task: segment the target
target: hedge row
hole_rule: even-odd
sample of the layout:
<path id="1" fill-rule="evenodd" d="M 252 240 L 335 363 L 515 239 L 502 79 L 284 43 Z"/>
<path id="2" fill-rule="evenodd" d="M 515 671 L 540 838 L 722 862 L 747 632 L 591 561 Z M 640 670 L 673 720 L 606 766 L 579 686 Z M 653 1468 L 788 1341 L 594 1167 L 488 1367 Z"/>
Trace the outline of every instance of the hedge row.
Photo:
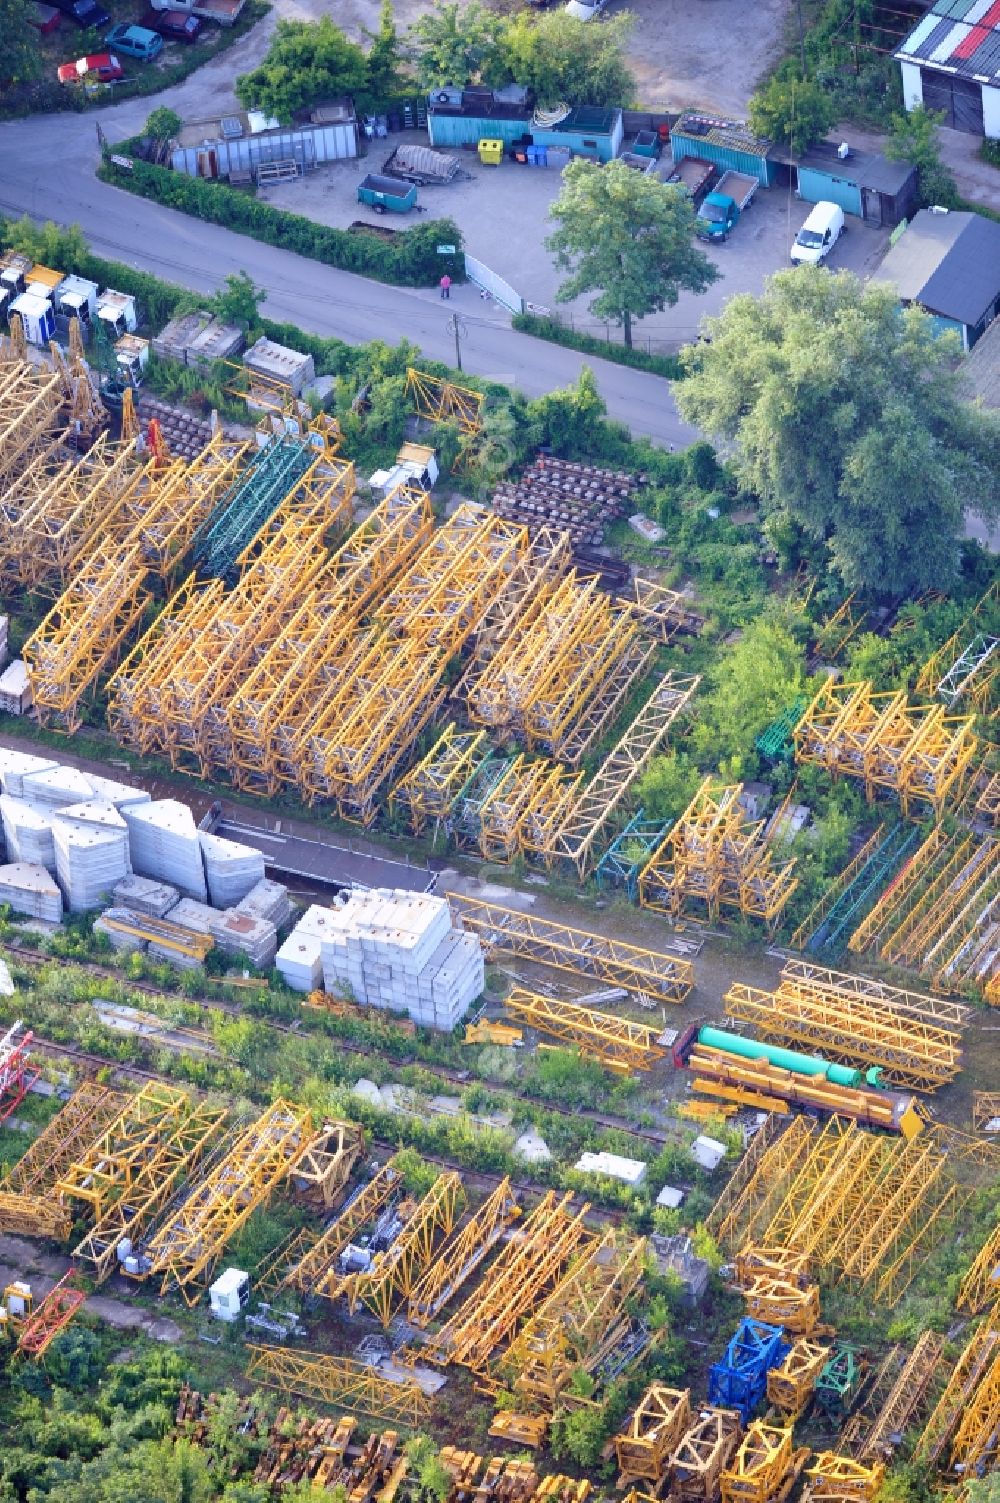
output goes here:
<path id="1" fill-rule="evenodd" d="M 683 373 L 678 357 L 654 355 L 569 328 L 553 318 L 527 313 L 513 315 L 512 325 L 515 329 L 586 354 L 591 354 L 612 362 L 663 376 L 669 379 L 679 379 Z"/>
<path id="2" fill-rule="evenodd" d="M 450 219 L 433 220 L 400 232 L 391 243 L 373 235 L 356 234 L 322 225 L 219 183 L 206 181 L 135 159 L 131 170 L 120 168 L 107 158 L 97 174 L 103 181 L 201 219 L 335 267 L 390 284 L 417 287 L 435 286 L 445 270 L 455 281 L 464 279 L 461 232 Z M 457 246 L 456 255 L 439 256 L 436 249 L 440 242 Z"/>

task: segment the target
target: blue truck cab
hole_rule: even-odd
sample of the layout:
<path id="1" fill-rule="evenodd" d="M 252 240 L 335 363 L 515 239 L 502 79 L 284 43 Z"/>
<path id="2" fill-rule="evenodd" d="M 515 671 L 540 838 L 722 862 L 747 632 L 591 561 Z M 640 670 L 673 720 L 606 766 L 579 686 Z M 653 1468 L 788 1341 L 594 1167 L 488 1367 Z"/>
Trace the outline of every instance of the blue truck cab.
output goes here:
<path id="1" fill-rule="evenodd" d="M 696 218 L 696 229 L 700 238 L 711 241 L 725 241 L 754 196 L 758 186 L 758 179 L 747 174 L 731 171 L 725 173 L 715 186 L 714 190 L 705 196 L 698 210 Z"/>

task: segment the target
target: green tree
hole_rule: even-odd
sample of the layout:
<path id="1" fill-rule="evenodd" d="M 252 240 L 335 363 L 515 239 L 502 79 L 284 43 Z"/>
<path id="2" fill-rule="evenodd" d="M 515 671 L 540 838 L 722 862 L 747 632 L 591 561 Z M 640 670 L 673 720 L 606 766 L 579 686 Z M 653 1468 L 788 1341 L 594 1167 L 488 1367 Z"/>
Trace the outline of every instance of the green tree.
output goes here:
<path id="1" fill-rule="evenodd" d="M 177 136 L 181 129 L 182 125 L 181 117 L 172 109 L 165 107 L 158 107 L 149 114 L 143 129 L 143 134 L 156 140 L 169 140 Z"/>
<path id="2" fill-rule="evenodd" d="M 37 32 L 31 24 L 32 8 L 28 0 L 0 0 L 0 84 L 9 87 L 30 83 L 40 75 L 42 66 Z"/>
<path id="3" fill-rule="evenodd" d="M 778 69 L 766 84 L 751 97 L 749 108 L 749 123 L 755 134 L 786 146 L 795 156 L 800 155 L 827 133 L 837 118 L 836 103 L 819 83 L 803 75 L 798 64 L 790 63 Z"/>
<path id="4" fill-rule="evenodd" d="M 862 284 L 853 274 L 803 266 L 774 275 L 759 299 L 744 294 L 731 299 L 720 317 L 705 321 L 710 339 L 681 352 L 687 376 L 674 390 L 684 419 L 733 447 L 733 470 L 742 489 L 758 496 L 768 512 L 787 513 L 810 538 L 826 544 L 830 559 L 849 586 L 895 597 L 948 586 L 955 575 L 965 511 L 991 520 L 1000 508 L 1000 420 L 964 402 L 953 368 L 958 345 L 950 336 L 936 337 L 930 318 L 915 307 L 901 312 L 893 288 Z"/>
<path id="5" fill-rule="evenodd" d="M 553 1456 L 558 1460 L 568 1458 L 584 1469 L 592 1469 L 599 1465 L 603 1448 L 608 1436 L 608 1425 L 603 1409 L 587 1407 L 572 1411 L 563 1410 L 554 1417 L 550 1434 L 550 1443 Z"/>
<path id="6" fill-rule="evenodd" d="M 753 742 L 765 727 L 793 702 L 802 689 L 805 677 L 803 649 L 785 621 L 764 615 L 748 625 L 739 641 L 718 660 L 692 739 L 701 763 L 717 765 L 727 760 L 733 772 L 753 761 Z"/>
<path id="7" fill-rule="evenodd" d="M 298 111 L 335 96 L 363 94 L 368 80 L 368 62 L 361 48 L 346 37 L 327 14 L 315 22 L 279 20 L 266 57 L 256 69 L 237 78 L 235 87 L 237 96 L 245 108 L 259 109 L 287 124 Z"/>
<path id="8" fill-rule="evenodd" d="M 698 772 L 684 753 L 672 750 L 654 759 L 640 781 L 639 798 L 648 815 L 653 819 L 674 820 L 680 815 L 689 803 L 701 780 Z"/>
<path id="9" fill-rule="evenodd" d="M 561 9 L 539 12 L 524 9 L 510 19 L 503 32 L 503 52 L 510 74 L 520 83 L 532 89 L 540 106 L 550 108 L 561 102 L 602 106 L 618 105 L 635 94 L 635 81 L 628 64 L 626 49 L 634 23 L 626 12 L 610 18 L 598 26 L 584 25 Z"/>
<path id="10" fill-rule="evenodd" d="M 244 271 L 227 275 L 224 287 L 212 298 L 212 309 L 221 320 L 238 326 L 246 330 L 257 325 L 259 306 L 267 298 L 266 290 L 256 286 L 250 276 Z"/>
<path id="11" fill-rule="evenodd" d="M 366 94 L 372 105 L 377 106 L 397 95 L 403 85 L 400 70 L 401 51 L 392 0 L 382 0 L 379 29 L 372 37 L 367 59 L 367 73 Z"/>
<path id="12" fill-rule="evenodd" d="M 482 81 L 497 83 L 501 81 L 503 66 L 501 50 L 502 20 L 475 0 L 462 10 L 457 3 L 447 3 L 437 0 L 434 9 L 418 19 L 409 30 L 410 48 L 420 86 L 429 89 L 443 85 L 463 86 L 467 83 Z"/>
<path id="13" fill-rule="evenodd" d="M 885 155 L 890 159 L 912 163 L 917 169 L 919 194 L 921 206 L 938 205 L 949 208 L 957 207 L 959 200 L 958 190 L 950 169 L 941 161 L 938 130 L 944 114 L 926 110 L 921 106 L 911 111 L 893 115 L 890 124 L 890 134 L 885 146 Z"/>
<path id="14" fill-rule="evenodd" d="M 44 265 L 74 267 L 90 254 L 80 225 L 61 226 L 51 221 L 37 226 L 27 215 L 8 227 L 4 236 L 5 243 L 9 248 L 31 257 Z"/>
<path id="15" fill-rule="evenodd" d="M 417 1434 L 406 1444 L 405 1451 L 408 1459 L 411 1479 L 416 1485 L 415 1490 L 420 1503 L 444 1503 L 453 1488 L 453 1479 L 441 1460 L 438 1448 L 432 1439 L 424 1434 Z"/>
<path id="16" fill-rule="evenodd" d="M 571 162 L 563 174 L 563 188 L 548 212 L 560 226 L 545 242 L 560 269 L 571 272 L 557 292 L 557 301 L 570 301 L 584 293 L 596 292 L 589 311 L 623 328 L 626 347 L 632 347 L 632 320 L 677 304 L 681 290 L 703 293 L 720 275 L 713 264 L 694 243 L 694 214 L 689 198 L 678 188 L 669 187 L 614 160 L 603 167 L 584 158 Z"/>

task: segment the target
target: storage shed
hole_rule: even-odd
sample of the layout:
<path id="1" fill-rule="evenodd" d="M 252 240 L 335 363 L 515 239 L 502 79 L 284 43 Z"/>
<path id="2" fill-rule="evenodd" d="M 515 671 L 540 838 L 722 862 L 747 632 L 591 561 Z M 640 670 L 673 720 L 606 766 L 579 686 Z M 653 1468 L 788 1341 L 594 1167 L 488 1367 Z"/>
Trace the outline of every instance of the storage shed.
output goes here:
<path id="1" fill-rule="evenodd" d="M 807 202 L 815 203 L 823 201 L 836 203 L 848 214 L 857 216 L 875 228 L 892 228 L 912 215 L 918 204 L 917 171 L 911 163 L 889 160 L 879 153 L 849 150 L 843 156 L 837 143 L 825 141 L 810 149 L 796 164 L 798 196 Z"/>
<path id="2" fill-rule="evenodd" d="M 215 178 L 244 173 L 259 175 L 261 168 L 288 167 L 291 172 L 305 173 L 326 162 L 358 157 L 358 130 L 352 104 L 346 101 L 317 106 L 286 127 L 256 111 L 186 123 L 170 160 L 172 169 L 187 175 Z"/>
<path id="3" fill-rule="evenodd" d="M 908 111 L 920 107 L 944 113 L 944 125 L 978 135 L 1000 138 L 1000 5 L 990 0 L 936 0 L 894 55 L 901 68 L 904 103 Z"/>
<path id="4" fill-rule="evenodd" d="M 623 123 L 621 110 L 582 105 L 568 111 L 560 121 L 540 120 L 528 102 L 527 91 L 516 86 L 498 91 L 480 87 L 460 90 L 453 88 L 433 90 L 428 99 L 428 129 L 431 146 L 441 150 L 477 146 L 480 139 L 499 140 L 507 147 L 530 142 L 535 147 L 558 148 L 555 160 L 565 162 L 567 153 L 606 162 L 619 156 L 623 139 Z"/>
<path id="5" fill-rule="evenodd" d="M 770 186 L 775 182 L 778 171 L 778 163 L 770 159 L 771 143 L 752 134 L 744 124 L 688 111 L 681 116 L 671 131 L 671 145 L 675 164 L 686 157 L 695 157 L 712 163 L 722 172 L 732 170 L 756 176 L 762 186 Z"/>
<path id="6" fill-rule="evenodd" d="M 952 329 L 960 334 L 964 350 L 970 350 L 1000 312 L 1000 223 L 971 212 L 922 209 L 892 246 L 871 281 L 894 286 L 903 305 L 917 304 L 930 314 L 941 330 Z"/>

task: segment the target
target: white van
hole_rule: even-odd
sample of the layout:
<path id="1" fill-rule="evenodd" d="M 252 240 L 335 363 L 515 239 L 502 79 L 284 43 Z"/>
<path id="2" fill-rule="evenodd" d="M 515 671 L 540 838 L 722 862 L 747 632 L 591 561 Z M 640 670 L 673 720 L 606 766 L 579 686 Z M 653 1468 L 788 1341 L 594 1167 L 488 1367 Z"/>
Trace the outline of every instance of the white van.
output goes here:
<path id="1" fill-rule="evenodd" d="M 822 201 L 814 205 L 792 246 L 790 255 L 793 264 L 819 264 L 824 260 L 845 229 L 845 216 L 841 207 L 831 202 Z"/>

